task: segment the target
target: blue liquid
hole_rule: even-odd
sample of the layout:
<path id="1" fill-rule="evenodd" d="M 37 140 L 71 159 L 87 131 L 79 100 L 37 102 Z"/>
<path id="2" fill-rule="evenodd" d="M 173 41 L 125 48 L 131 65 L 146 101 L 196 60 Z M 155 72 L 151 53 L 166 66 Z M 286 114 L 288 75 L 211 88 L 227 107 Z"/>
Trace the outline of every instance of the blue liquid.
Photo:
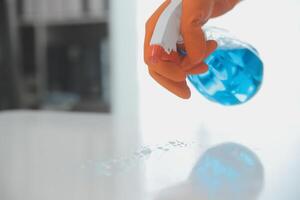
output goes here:
<path id="1" fill-rule="evenodd" d="M 220 47 L 204 61 L 210 67 L 207 73 L 196 75 L 190 75 L 188 78 L 189 80 L 197 90 L 209 100 L 226 106 L 243 104 L 248 101 L 257 93 L 261 86 L 263 78 L 263 64 L 255 50 L 244 46 L 234 48 L 226 48 Z"/>

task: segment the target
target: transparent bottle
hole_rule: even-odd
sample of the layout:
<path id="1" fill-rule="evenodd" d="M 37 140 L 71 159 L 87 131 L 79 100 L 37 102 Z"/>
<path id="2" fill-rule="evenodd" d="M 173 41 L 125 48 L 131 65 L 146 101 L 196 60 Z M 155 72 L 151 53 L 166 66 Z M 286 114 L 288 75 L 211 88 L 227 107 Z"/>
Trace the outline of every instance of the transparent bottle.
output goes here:
<path id="1" fill-rule="evenodd" d="M 259 90 L 262 84 L 263 78 L 263 63 L 256 49 L 250 45 L 235 38 L 224 30 L 217 28 L 207 28 L 205 31 L 207 39 L 212 39 L 218 41 L 218 47 L 215 52 L 210 55 L 204 62 L 210 67 L 207 73 L 195 75 L 191 75 L 187 78 L 197 90 L 204 96 L 211 101 L 224 105 L 229 106 L 242 104 L 250 100 Z"/>

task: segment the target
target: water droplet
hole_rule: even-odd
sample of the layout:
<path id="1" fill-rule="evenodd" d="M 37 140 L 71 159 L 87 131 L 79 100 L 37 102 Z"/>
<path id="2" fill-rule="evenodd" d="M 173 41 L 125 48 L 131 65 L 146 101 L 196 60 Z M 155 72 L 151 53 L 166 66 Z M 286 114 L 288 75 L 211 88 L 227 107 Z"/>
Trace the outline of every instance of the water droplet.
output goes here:
<path id="1" fill-rule="evenodd" d="M 179 149 L 189 148 L 196 145 L 201 143 L 194 141 L 188 143 L 177 140 L 174 141 L 170 141 L 163 145 L 144 146 L 140 148 L 136 151 L 126 157 L 116 157 L 109 160 L 97 161 L 89 160 L 81 166 L 81 169 L 86 170 L 90 170 L 98 176 L 111 176 L 114 174 L 127 172 L 134 169 L 136 167 L 141 163 L 141 161 L 145 162 L 150 159 L 152 155 L 156 154 L 160 155 L 164 153 L 171 152 L 172 150 Z"/>

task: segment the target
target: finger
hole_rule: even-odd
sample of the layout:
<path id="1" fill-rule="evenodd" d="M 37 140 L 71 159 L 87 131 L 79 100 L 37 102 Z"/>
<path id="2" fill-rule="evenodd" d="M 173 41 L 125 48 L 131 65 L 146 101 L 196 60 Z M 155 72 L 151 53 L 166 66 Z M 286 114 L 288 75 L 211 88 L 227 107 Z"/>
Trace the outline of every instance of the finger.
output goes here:
<path id="1" fill-rule="evenodd" d="M 207 43 L 206 53 L 205 54 L 205 58 L 209 57 L 217 48 L 218 47 L 218 43 L 214 40 L 208 40 Z"/>
<path id="2" fill-rule="evenodd" d="M 201 27 L 208 20 L 214 4 L 214 1 L 209 0 L 183 0 L 182 9 L 181 31 L 190 63 L 194 64 L 201 63 L 205 57 L 207 45 L 206 41 L 206 37 Z"/>
<path id="3" fill-rule="evenodd" d="M 175 63 L 162 61 L 158 61 L 157 64 L 153 65 L 152 64 L 148 65 L 151 70 L 154 71 L 162 76 L 175 82 L 181 82 L 186 80 L 186 73 L 182 70 L 180 66 Z"/>
<path id="4" fill-rule="evenodd" d="M 233 9 L 235 5 L 239 3 L 242 0 L 220 0 L 216 2 L 211 16 L 212 18 L 221 16 L 222 15 L 226 13 L 232 9 Z"/>
<path id="5" fill-rule="evenodd" d="M 149 62 L 150 56 L 151 58 L 151 53 L 152 53 L 150 48 L 150 44 L 153 33 L 158 20 L 163 11 L 164 11 L 169 4 L 170 4 L 171 0 L 166 0 L 154 13 L 149 19 L 146 24 L 146 32 L 144 44 L 144 59 L 146 63 Z"/>
<path id="6" fill-rule="evenodd" d="M 203 61 L 202 61 L 198 63 L 193 63 L 190 61 L 190 57 L 186 56 L 185 56 L 182 61 L 181 63 L 182 69 L 182 70 L 187 71 L 188 71 L 195 68 L 195 67 L 200 66 L 200 68 L 203 63 Z M 214 52 L 217 47 L 217 45 L 218 45 L 216 41 L 212 40 L 208 40 L 207 43 L 205 52 L 204 57 L 204 59 L 208 57 L 208 56 Z"/>
<path id="7" fill-rule="evenodd" d="M 155 80 L 162 86 L 174 94 L 181 98 L 186 99 L 190 98 L 191 94 L 189 87 L 187 85 L 186 81 L 179 82 L 175 82 L 168 79 L 155 72 L 156 71 L 149 70 L 149 72 L 153 79 Z"/>
<path id="8" fill-rule="evenodd" d="M 157 45 L 152 45 L 148 48 L 150 48 L 151 56 L 147 58 L 146 63 L 146 64 L 151 65 L 156 65 L 159 61 L 159 60 L 168 62 L 172 62 L 178 64 L 180 64 L 181 59 L 179 54 L 176 52 L 172 51 L 171 53 L 167 53 L 161 46 Z"/>
<path id="9" fill-rule="evenodd" d="M 208 65 L 204 63 L 202 63 L 197 66 L 186 71 L 187 74 L 191 75 L 202 74 L 208 71 Z"/>

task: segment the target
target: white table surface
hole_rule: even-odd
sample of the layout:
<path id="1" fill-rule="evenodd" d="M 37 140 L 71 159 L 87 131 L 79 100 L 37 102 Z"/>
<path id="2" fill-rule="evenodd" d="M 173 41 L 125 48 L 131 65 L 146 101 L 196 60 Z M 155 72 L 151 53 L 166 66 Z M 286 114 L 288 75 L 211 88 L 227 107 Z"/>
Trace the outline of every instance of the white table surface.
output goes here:
<path id="1" fill-rule="evenodd" d="M 109 157 L 112 150 L 111 133 L 111 116 L 107 115 L 78 113 L 43 112 L 35 111 L 14 111 L 0 113 L 0 200 L 47 200 L 60 199 L 64 200 L 109 199 L 112 180 L 104 177 L 96 177 L 80 166 L 91 160 L 101 160 Z"/>
<path id="2" fill-rule="evenodd" d="M 112 132 L 112 117 L 108 115 L 79 113 L 41 112 L 23 111 L 0 112 L 0 200 L 7 200 L 88 200 L 111 200 L 114 192 L 114 180 L 110 177 L 98 176 L 89 172 L 89 168 L 81 169 L 82 164 L 92 161 L 113 158 L 112 153 L 114 143 L 111 136 Z M 238 134 L 226 138 L 250 144 L 256 147 L 255 151 L 262 160 L 266 171 L 266 187 L 260 199 L 265 200 L 279 200 L 283 199 L 300 200 L 300 194 L 298 190 L 300 182 L 300 153 L 298 131 L 273 130 L 273 134 L 266 135 L 258 143 L 251 139 L 251 135 L 240 140 Z M 155 161 L 148 167 L 154 167 L 162 171 L 167 169 L 166 162 L 174 162 L 168 164 L 173 169 L 167 173 L 176 173 L 176 168 L 171 166 L 190 168 L 187 164 L 180 164 L 180 155 L 174 154 L 172 159 L 166 161 L 160 160 Z M 171 175 L 160 173 L 163 177 L 159 177 L 155 180 L 168 179 Z M 149 180 L 145 178 L 143 183 L 147 186 Z M 263 128 L 264 133 L 272 129 Z M 216 143 L 224 141 L 221 137 Z M 152 173 L 152 175 L 159 175 L 159 173 Z M 125 182 L 129 178 L 125 176 Z M 211 137 L 218 137 L 216 134 Z M 183 170 L 178 169 L 178 173 Z M 173 194 L 176 195 L 176 189 Z"/>

